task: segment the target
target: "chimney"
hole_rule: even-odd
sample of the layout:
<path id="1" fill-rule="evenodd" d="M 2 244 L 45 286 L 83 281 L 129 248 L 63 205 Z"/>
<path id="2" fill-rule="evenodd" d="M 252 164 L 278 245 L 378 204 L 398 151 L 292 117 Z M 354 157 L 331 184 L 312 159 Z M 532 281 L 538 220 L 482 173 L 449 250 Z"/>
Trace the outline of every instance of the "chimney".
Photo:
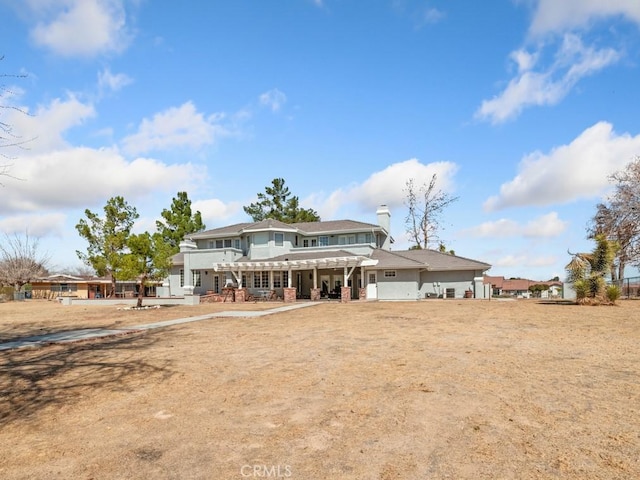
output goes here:
<path id="1" fill-rule="evenodd" d="M 376 213 L 379 226 L 384 230 L 386 234 L 383 239 L 381 237 L 382 242 L 379 242 L 379 244 L 382 249 L 389 250 L 391 241 L 390 228 L 390 218 L 391 216 L 389 208 L 385 205 L 380 205 L 377 210 Z"/>

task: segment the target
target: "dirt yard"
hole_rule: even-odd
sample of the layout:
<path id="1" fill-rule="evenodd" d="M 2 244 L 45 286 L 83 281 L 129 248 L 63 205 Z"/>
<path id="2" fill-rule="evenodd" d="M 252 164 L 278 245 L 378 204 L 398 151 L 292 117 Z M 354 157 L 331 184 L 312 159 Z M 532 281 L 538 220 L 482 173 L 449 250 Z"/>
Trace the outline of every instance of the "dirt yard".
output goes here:
<path id="1" fill-rule="evenodd" d="M 0 352 L 0 477 L 4 479 L 240 479 L 263 478 L 317 479 L 640 479 L 640 302 L 623 302 L 618 307 L 588 307 L 520 301 L 431 300 L 411 303 L 328 303 L 263 317 L 212 319 L 103 340 Z M 0 304 L 0 334 L 3 342 L 27 334 L 81 327 L 120 327 L 235 308 L 229 304 L 131 312 L 108 307 L 66 307 L 49 301 Z M 268 308 L 282 304 L 249 304 L 238 308 Z"/>

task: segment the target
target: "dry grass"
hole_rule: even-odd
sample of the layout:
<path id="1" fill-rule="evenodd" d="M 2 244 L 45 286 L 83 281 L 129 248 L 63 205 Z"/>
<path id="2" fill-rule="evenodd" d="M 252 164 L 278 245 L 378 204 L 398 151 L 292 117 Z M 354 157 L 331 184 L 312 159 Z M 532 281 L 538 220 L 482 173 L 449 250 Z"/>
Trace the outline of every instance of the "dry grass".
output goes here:
<path id="1" fill-rule="evenodd" d="M 639 375 L 640 303 L 622 302 L 618 307 L 588 307 L 530 302 L 433 301 L 406 303 L 330 303 L 264 317 L 214 319 L 96 342 L 0 352 L 0 387 L 4 399 L 0 408 L 0 476 L 4 479 L 75 478 L 90 479 L 135 478 L 234 479 L 267 477 L 302 479 L 587 478 L 640 478 L 640 392 Z M 41 328 L 136 324 L 203 313 L 212 308 L 230 309 L 230 304 L 131 312 L 65 307 L 48 302 L 0 305 L 0 329 L 4 337 Z M 241 308 L 266 307 L 252 304 Z"/>

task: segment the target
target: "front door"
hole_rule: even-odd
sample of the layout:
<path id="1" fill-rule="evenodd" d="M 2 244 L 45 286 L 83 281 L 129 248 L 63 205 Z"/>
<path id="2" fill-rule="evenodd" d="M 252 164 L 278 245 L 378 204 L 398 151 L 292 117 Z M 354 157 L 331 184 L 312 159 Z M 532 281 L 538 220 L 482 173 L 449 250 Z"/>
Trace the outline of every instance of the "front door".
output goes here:
<path id="1" fill-rule="evenodd" d="M 366 292 L 367 294 L 367 299 L 377 299 L 377 272 L 368 272 Z"/>

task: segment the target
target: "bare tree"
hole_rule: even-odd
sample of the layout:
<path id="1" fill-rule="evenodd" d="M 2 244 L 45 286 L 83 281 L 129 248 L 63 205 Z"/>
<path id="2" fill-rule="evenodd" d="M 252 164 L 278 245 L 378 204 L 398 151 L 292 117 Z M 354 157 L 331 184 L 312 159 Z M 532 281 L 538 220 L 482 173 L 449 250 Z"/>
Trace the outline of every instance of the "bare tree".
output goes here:
<path id="1" fill-rule="evenodd" d="M 7 104 L 3 100 L 5 97 L 14 95 L 12 91 L 3 81 L 8 78 L 26 78 L 25 74 L 0 74 L 0 79 L 2 79 L 0 83 L 0 158 L 8 162 L 0 163 L 0 176 L 16 178 L 10 172 L 13 165 L 7 161 L 13 160 L 12 150 L 17 149 L 26 149 L 25 145 L 33 139 L 25 139 L 14 132 L 13 127 L 9 122 L 3 120 L 2 116 L 9 111 L 16 111 L 26 115 L 30 115 L 26 111 L 16 106 Z M 0 56 L 0 61 L 4 60 L 4 56 Z"/>
<path id="2" fill-rule="evenodd" d="M 612 280 L 623 279 L 626 264 L 640 266 L 640 157 L 636 157 L 633 161 L 626 165 L 624 169 L 611 175 L 610 179 L 615 185 L 614 190 L 607 203 L 597 204 L 596 213 L 587 229 L 589 237 L 595 239 L 597 235 L 601 234 L 616 242 L 619 247 L 611 272 Z"/>
<path id="3" fill-rule="evenodd" d="M 10 236 L 5 234 L 0 245 L 0 284 L 12 285 L 17 293 L 23 288 L 22 287 L 37 278 L 47 275 L 47 266 L 50 259 L 48 255 L 43 255 L 38 252 L 38 241 L 33 239 L 26 232 L 23 237 L 17 234 Z"/>
<path id="4" fill-rule="evenodd" d="M 405 220 L 406 232 L 414 243 L 413 249 L 425 249 L 435 242 L 439 242 L 438 232 L 441 228 L 441 216 L 447 206 L 456 201 L 460 197 L 453 197 L 441 190 L 436 188 L 437 175 L 433 174 L 430 183 L 417 187 L 413 179 L 409 179 L 406 183 L 405 194 L 406 192 L 405 205 L 409 210 Z"/>

